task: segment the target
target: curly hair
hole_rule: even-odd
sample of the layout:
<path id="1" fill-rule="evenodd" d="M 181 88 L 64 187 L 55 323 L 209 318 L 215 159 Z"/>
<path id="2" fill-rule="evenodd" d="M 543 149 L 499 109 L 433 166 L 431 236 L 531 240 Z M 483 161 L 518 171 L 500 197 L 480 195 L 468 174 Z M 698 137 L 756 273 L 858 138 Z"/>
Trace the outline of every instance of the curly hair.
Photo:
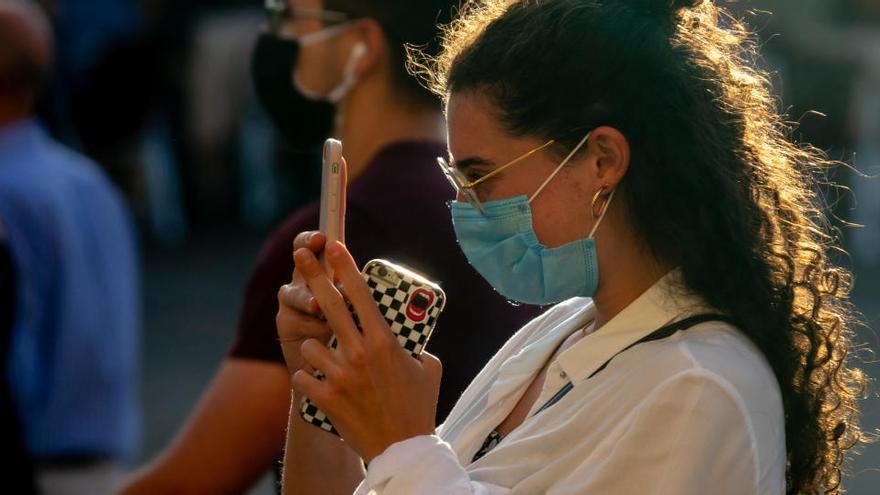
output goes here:
<path id="1" fill-rule="evenodd" d="M 745 25 L 711 2 L 694 0 L 488 0 L 465 4 L 454 22 L 444 28 L 443 53 L 433 58 L 410 52 L 410 68 L 426 77 L 429 86 L 443 98 L 454 92 L 478 91 L 488 97 L 499 121 L 511 135 L 560 139 L 558 153 L 573 146 L 571 129 L 607 125 L 622 131 L 631 145 L 631 164 L 616 193 L 623 202 L 627 221 L 653 256 L 681 269 L 685 287 L 731 318 L 765 355 L 780 385 L 784 407 L 787 457 L 787 494 L 840 493 L 844 453 L 867 438 L 860 430 L 857 400 L 866 387 L 866 376 L 849 362 L 857 316 L 848 299 L 851 283 L 850 272 L 833 264 L 828 255 L 838 242 L 819 195 L 817 176 L 838 165 L 813 147 L 795 145 L 788 137 L 794 127 L 780 115 L 767 73 L 757 68 L 757 42 Z"/>

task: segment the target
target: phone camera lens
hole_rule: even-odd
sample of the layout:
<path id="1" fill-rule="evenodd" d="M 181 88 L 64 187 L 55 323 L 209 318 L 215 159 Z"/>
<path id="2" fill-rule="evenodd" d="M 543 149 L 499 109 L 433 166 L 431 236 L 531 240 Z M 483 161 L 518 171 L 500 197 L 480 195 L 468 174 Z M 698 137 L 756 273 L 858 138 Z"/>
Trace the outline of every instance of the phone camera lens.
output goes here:
<path id="1" fill-rule="evenodd" d="M 378 274 L 382 277 L 384 277 L 388 275 L 388 271 L 386 267 L 382 266 L 378 268 Z"/>

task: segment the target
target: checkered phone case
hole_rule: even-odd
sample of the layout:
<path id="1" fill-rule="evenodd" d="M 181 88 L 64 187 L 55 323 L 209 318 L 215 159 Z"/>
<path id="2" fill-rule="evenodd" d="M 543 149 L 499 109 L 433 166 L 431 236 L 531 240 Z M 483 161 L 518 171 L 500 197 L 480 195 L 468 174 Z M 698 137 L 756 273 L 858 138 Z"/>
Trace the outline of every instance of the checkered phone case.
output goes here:
<path id="1" fill-rule="evenodd" d="M 397 336 L 399 343 L 415 357 L 421 353 L 445 304 L 445 294 L 439 286 L 417 273 L 384 260 L 378 259 L 367 262 L 362 273 L 381 312 L 392 330 Z M 328 417 L 305 396 L 300 404 L 300 415 L 306 421 L 332 434 L 339 435 Z M 360 331 L 360 322 L 350 303 L 349 306 L 353 319 Z M 332 350 L 338 346 L 334 335 L 327 346 Z M 323 373 L 316 371 L 315 376 L 320 379 L 324 379 Z"/>

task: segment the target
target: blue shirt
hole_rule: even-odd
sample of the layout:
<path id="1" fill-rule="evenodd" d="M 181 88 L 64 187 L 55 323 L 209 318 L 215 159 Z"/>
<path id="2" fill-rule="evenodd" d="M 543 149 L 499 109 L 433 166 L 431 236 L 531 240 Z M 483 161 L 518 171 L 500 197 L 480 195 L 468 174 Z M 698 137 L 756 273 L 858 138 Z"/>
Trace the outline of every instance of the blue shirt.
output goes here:
<path id="1" fill-rule="evenodd" d="M 32 456 L 94 455 L 120 459 L 132 456 L 137 450 L 140 423 L 137 388 L 140 305 L 138 264 L 131 218 L 122 198 L 94 163 L 51 140 L 35 120 L 27 120 L 0 129 L 0 227 L 11 254 L 15 272 L 16 307 L 7 371 L 14 399 L 23 422 L 25 444 Z"/>

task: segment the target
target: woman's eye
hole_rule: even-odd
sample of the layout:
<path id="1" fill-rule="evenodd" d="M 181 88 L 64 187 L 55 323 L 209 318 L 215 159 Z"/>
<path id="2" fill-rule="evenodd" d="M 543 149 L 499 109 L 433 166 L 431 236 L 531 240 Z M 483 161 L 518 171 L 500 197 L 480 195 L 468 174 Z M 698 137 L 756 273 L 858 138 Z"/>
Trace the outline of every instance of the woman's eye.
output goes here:
<path id="1" fill-rule="evenodd" d="M 491 169 L 486 169 L 478 167 L 472 167 L 467 170 L 466 174 L 466 178 L 471 182 L 473 182 L 481 179 L 487 175 L 490 175 L 492 171 Z M 486 182 L 494 180 L 499 175 L 492 175 L 492 177 L 486 180 Z"/>
<path id="2" fill-rule="evenodd" d="M 484 176 L 485 174 L 475 171 L 469 171 L 466 176 L 466 177 L 469 182 L 473 182 L 478 180 Z"/>

